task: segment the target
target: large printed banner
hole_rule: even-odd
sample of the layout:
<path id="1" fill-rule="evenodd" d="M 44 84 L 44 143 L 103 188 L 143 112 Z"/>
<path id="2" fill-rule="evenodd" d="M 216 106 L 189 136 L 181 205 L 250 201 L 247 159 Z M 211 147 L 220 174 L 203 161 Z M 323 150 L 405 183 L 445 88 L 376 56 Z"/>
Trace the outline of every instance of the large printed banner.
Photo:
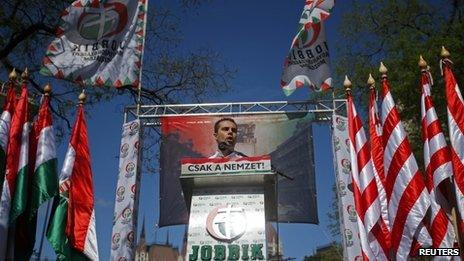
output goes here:
<path id="1" fill-rule="evenodd" d="M 61 14 L 62 24 L 58 27 L 56 37 L 49 46 L 43 61 L 42 74 L 52 76 L 59 79 L 65 79 L 82 85 L 95 86 L 119 87 L 126 86 L 139 87 L 139 79 L 141 71 L 146 21 L 146 0 L 76 0 Z"/>
<path id="2" fill-rule="evenodd" d="M 359 238 L 359 234 L 357 224 L 357 215 L 354 204 L 354 199 L 351 172 L 350 153 L 349 144 L 348 123 L 347 118 L 339 115 L 333 115 L 333 143 L 335 167 L 335 171 L 338 197 L 339 201 L 339 206 L 340 222 L 344 254 L 344 260 L 351 261 L 358 260 L 362 260 L 362 256 Z"/>
<path id="3" fill-rule="evenodd" d="M 265 208 L 264 195 L 262 189 L 254 188 L 236 188 L 215 188 L 201 189 L 192 195 L 192 199 L 191 214 L 189 222 L 188 237 L 185 260 L 201 260 L 205 249 L 209 247 L 214 249 L 213 254 L 214 260 L 221 260 L 220 256 L 229 257 L 228 260 L 263 260 L 267 257 L 266 236 Z"/>
<path id="4" fill-rule="evenodd" d="M 212 158 L 190 159 L 191 158 L 181 159 L 181 174 L 184 176 L 195 175 L 209 175 L 213 174 L 228 175 L 238 174 L 236 175 L 268 173 L 272 171 L 271 162 L 269 156 L 264 156 L 260 157 L 245 157 L 236 159 L 220 158 Z"/>
<path id="5" fill-rule="evenodd" d="M 293 178 L 293 181 L 279 175 L 278 193 L 279 199 L 279 222 L 318 223 L 313 152 L 312 131 L 311 123 L 314 116 L 305 114 L 283 114 L 251 115 L 232 117 L 238 126 L 237 143 L 234 149 L 247 156 L 255 156 L 270 155 L 272 166 L 280 172 Z M 188 223 L 187 207 L 183 197 L 179 178 L 181 171 L 181 158 L 207 158 L 213 155 L 218 149 L 218 145 L 213 135 L 214 131 L 214 124 L 223 117 L 219 116 L 173 116 L 161 118 L 161 128 L 160 183 L 160 216 L 159 225 L 162 226 Z"/>
<path id="6" fill-rule="evenodd" d="M 111 260 L 133 260 L 135 254 L 134 250 L 137 227 L 137 218 L 138 200 L 140 181 L 140 123 L 137 119 L 123 125 L 123 130 L 120 149 L 119 172 L 116 192 L 115 209 L 113 224 L 113 229 L 111 241 Z"/>

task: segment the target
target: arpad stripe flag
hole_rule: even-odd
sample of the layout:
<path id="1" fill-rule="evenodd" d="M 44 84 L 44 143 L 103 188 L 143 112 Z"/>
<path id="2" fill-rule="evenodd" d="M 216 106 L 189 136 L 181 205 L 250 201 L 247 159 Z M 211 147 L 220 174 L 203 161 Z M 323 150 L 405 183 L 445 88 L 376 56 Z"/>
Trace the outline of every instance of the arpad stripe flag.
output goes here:
<path id="1" fill-rule="evenodd" d="M 388 204 L 386 192 L 385 190 L 386 182 L 383 163 L 383 154 L 384 152 L 382 140 L 382 127 L 380 118 L 378 113 L 377 102 L 377 93 L 373 85 L 370 89 L 369 105 L 368 109 L 369 115 L 369 131 L 371 151 L 370 152 L 373 164 L 374 174 L 377 183 L 378 193 L 381 209 L 381 215 L 380 228 L 383 234 L 384 241 L 380 242 L 385 249 L 390 249 L 391 244 L 390 239 L 390 230 L 388 214 Z"/>
<path id="2" fill-rule="evenodd" d="M 391 228 L 391 244 L 392 252 L 395 253 L 398 260 L 406 260 L 410 252 L 415 235 L 419 243 L 425 247 L 432 244 L 430 237 L 425 229 L 420 229 L 423 220 L 430 205 L 430 198 L 423 179 L 418 169 L 417 163 L 413 155 L 403 126 L 391 95 L 388 81 L 386 75 L 382 75 L 382 109 L 381 116 L 383 128 L 382 131 L 382 136 L 384 148 L 384 166 L 386 174 L 386 191 L 388 202 L 389 219 Z"/>
<path id="3" fill-rule="evenodd" d="M 431 224 L 429 224 L 429 231 L 432 237 L 433 243 L 433 247 L 450 248 L 454 246 L 455 233 L 451 222 L 447 214 L 451 213 L 450 206 L 440 189 L 439 185 L 443 182 L 443 186 L 448 184 L 453 172 L 451 160 L 448 147 L 441 129 L 440 124 L 431 97 L 431 79 L 428 71 L 423 69 L 421 79 L 421 104 L 422 126 L 422 136 L 424 144 L 424 161 L 426 170 L 426 180 L 427 188 L 430 194 L 431 200 Z"/>
<path id="4" fill-rule="evenodd" d="M 83 105 L 79 105 L 75 124 L 73 128 L 71 139 L 60 176 L 60 197 L 55 198 L 53 213 L 47 233 L 47 237 L 55 250 L 59 258 L 75 258 L 75 252 L 82 253 L 92 260 L 98 260 L 98 251 L 95 226 L 94 201 L 92 175 L 90 165 L 87 130 L 83 109 Z"/>
<path id="5" fill-rule="evenodd" d="M 451 66 L 451 61 L 445 58 L 442 62 L 443 74 L 445 82 L 449 131 L 450 140 L 452 148 L 451 151 L 454 174 L 455 188 L 457 200 L 457 208 L 461 218 L 460 223 L 460 234 L 464 236 L 464 102 L 453 72 Z"/>
<path id="6" fill-rule="evenodd" d="M 358 224 L 360 232 L 360 236 L 363 255 L 365 260 L 376 260 L 380 259 L 384 260 L 388 258 L 389 254 L 388 246 L 383 244 L 385 240 L 384 235 L 380 229 L 381 217 L 381 208 L 378 193 L 377 183 L 375 178 L 373 164 L 370 155 L 370 149 L 360 117 L 357 113 L 350 93 L 348 92 L 347 96 L 348 104 L 348 124 L 350 140 L 351 144 L 350 148 L 351 162 L 351 170 L 353 181 L 353 187 Z"/>
<path id="7" fill-rule="evenodd" d="M 3 108 L 3 111 L 0 117 L 0 194 L 1 196 L 2 187 L 4 180 L 5 176 L 6 162 L 6 155 L 9 136 L 11 121 L 16 103 L 16 98 L 15 89 L 14 85 L 10 83 L 8 89 L 7 94 Z"/>
<path id="8" fill-rule="evenodd" d="M 8 233 L 8 227 L 10 223 L 10 215 L 12 215 L 11 221 L 23 210 L 22 207 L 25 207 L 25 200 L 28 198 L 18 198 L 24 192 L 27 196 L 27 190 L 23 192 L 24 187 L 17 188 L 17 178 L 19 185 L 26 185 L 27 171 L 27 163 L 28 151 L 27 153 L 29 125 L 27 121 L 28 113 L 28 92 L 24 82 L 21 92 L 21 95 L 15 109 L 12 119 L 7 150 L 6 167 L 6 174 L 3 186 L 0 202 L 0 258 L 4 258 L 6 253 L 6 248 Z M 19 190 L 19 192 L 15 194 Z"/>
<path id="9" fill-rule="evenodd" d="M 330 89 L 332 79 L 330 75 L 329 56 L 329 51 L 325 36 L 325 30 L 323 22 L 329 15 L 334 5 L 334 0 L 306 0 L 304 9 L 300 18 L 298 31 L 292 42 L 292 45 L 288 55 L 285 60 L 281 80 L 281 87 L 285 95 L 288 96 L 293 93 L 296 89 L 304 86 L 308 86 L 314 90 L 319 91 Z"/>

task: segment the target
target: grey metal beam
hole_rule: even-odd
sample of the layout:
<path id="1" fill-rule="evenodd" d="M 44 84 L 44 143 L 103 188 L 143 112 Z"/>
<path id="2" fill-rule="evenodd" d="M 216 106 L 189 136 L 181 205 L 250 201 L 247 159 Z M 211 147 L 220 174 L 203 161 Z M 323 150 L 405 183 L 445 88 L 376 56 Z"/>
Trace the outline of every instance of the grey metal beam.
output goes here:
<path id="1" fill-rule="evenodd" d="M 335 99 L 333 100 L 303 101 L 290 102 L 286 101 L 241 102 L 235 103 L 214 103 L 192 104 L 151 105 L 141 105 L 138 109 L 136 105 L 128 106 L 125 109 L 125 121 L 136 118 L 140 119 L 143 125 L 148 126 L 160 126 L 159 117 L 190 116 L 203 116 L 226 115 L 268 114 L 285 113 L 314 113 L 317 121 L 329 121 L 334 111 L 343 111 L 346 103 L 346 99 Z"/>

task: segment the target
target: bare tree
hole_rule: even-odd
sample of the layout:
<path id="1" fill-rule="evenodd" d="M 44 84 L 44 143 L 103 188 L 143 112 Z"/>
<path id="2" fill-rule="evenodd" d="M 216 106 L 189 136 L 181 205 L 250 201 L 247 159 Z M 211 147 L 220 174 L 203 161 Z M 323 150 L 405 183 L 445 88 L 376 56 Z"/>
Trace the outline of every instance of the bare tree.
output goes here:
<path id="1" fill-rule="evenodd" d="M 233 78 L 235 71 L 224 65 L 219 54 L 210 49 L 191 50 L 187 53 L 181 52 L 182 34 L 180 30 L 181 14 L 189 8 L 195 8 L 207 1 L 199 0 L 179 0 L 176 7 L 171 9 L 160 6 L 151 6 L 148 15 L 141 97 L 143 102 L 154 104 L 176 103 L 186 101 L 200 101 L 208 95 L 229 90 L 229 81 Z M 30 80 L 33 95 L 42 93 L 42 85 L 51 80 L 39 74 L 42 58 L 48 45 L 53 38 L 55 29 L 59 22 L 60 13 L 73 1 L 67 0 L 2 0 L 2 7 L 0 11 L 0 74 L 6 78 L 7 73 L 15 67 L 19 72 L 27 67 L 31 75 Z M 70 129 L 70 117 L 80 87 L 60 80 L 59 84 L 54 84 L 54 92 L 52 96 L 52 111 L 59 118 L 58 129 L 60 134 Z M 137 91 L 131 88 L 123 88 L 119 91 L 109 88 L 87 88 L 90 105 L 104 101 L 109 101 L 117 95 L 127 95 L 136 101 Z"/>

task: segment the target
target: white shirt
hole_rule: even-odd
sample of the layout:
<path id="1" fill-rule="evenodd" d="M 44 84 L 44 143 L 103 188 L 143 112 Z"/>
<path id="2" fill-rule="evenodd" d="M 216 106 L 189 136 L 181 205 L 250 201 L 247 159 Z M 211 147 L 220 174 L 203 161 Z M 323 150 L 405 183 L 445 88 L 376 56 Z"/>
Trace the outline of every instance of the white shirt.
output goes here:
<path id="1" fill-rule="evenodd" d="M 244 157 L 235 151 L 234 151 L 225 157 L 221 150 L 217 150 L 213 155 L 209 157 L 210 159 L 217 158 L 223 158 L 236 159 Z"/>

